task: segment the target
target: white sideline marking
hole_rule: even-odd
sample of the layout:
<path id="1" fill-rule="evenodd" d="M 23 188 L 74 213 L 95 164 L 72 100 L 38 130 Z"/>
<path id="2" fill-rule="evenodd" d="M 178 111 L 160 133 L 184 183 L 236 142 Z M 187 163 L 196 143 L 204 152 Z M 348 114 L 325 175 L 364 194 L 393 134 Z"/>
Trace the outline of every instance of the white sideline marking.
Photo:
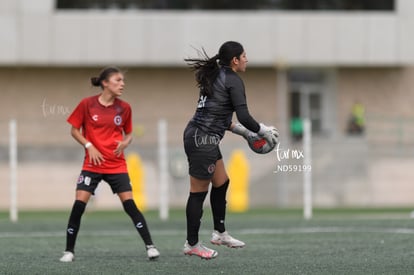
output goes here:
<path id="1" fill-rule="evenodd" d="M 414 229 L 404 228 L 366 228 L 344 227 L 311 227 L 307 228 L 292 228 L 270 229 L 257 229 L 253 228 L 251 229 L 233 230 L 231 233 L 245 235 L 263 235 L 286 234 L 303 234 L 326 233 L 377 233 L 400 234 L 414 234 Z M 45 238 L 61 237 L 65 237 L 65 231 L 51 231 L 49 232 L 0 232 L 0 238 L 32 238 L 41 237 Z M 135 233 L 133 230 L 99 231 L 93 231 L 81 230 L 79 234 L 82 236 L 127 236 Z M 185 236 L 185 230 L 151 230 L 151 235 L 168 236 Z M 208 235 L 212 231 L 202 230 L 199 235 Z"/>

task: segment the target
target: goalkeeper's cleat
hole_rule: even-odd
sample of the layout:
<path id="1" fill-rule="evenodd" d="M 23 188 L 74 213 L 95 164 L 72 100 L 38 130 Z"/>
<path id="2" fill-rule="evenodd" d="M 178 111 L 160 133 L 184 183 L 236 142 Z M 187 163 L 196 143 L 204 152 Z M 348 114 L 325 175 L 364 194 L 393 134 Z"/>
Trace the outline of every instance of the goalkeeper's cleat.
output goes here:
<path id="1" fill-rule="evenodd" d="M 74 261 L 74 255 L 73 253 L 69 251 L 62 252 L 65 254 L 60 258 L 61 263 L 62 262 L 70 262 Z"/>
<path id="2" fill-rule="evenodd" d="M 211 243 L 217 245 L 224 245 L 231 248 L 241 248 L 245 246 L 245 243 L 232 237 L 233 236 L 229 235 L 227 231 L 221 233 L 215 230 L 212 234 Z"/>
<path id="3" fill-rule="evenodd" d="M 154 245 L 147 245 L 146 247 L 147 253 L 147 257 L 148 255 L 149 260 L 156 260 L 160 255 L 159 251 L 157 249 Z"/>
<path id="4" fill-rule="evenodd" d="M 208 248 L 199 242 L 193 246 L 189 245 L 188 241 L 186 241 L 184 245 L 184 247 L 183 251 L 185 255 L 189 255 L 190 256 L 195 255 L 201 258 L 202 259 L 207 259 L 207 260 L 215 258 L 218 254 L 218 252 L 209 248 Z"/>

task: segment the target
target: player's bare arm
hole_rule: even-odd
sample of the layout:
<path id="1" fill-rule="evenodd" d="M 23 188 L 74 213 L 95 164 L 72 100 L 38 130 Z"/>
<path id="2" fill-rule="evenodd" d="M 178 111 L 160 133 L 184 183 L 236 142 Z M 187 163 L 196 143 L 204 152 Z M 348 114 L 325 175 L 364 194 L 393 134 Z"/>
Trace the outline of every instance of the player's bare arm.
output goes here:
<path id="1" fill-rule="evenodd" d="M 128 134 L 126 134 L 124 135 L 124 139 L 122 141 L 118 141 L 118 144 L 116 150 L 114 150 L 114 152 L 118 158 L 121 155 L 125 148 L 126 149 L 132 141 L 132 132 Z"/>
<path id="2" fill-rule="evenodd" d="M 90 142 L 82 135 L 81 130 L 77 128 L 72 126 L 71 130 L 71 134 L 74 139 L 84 147 L 87 148 L 89 155 L 89 160 L 95 165 L 100 165 L 104 160 L 104 159 L 102 155 L 91 142 L 89 146 L 85 146 Z"/>

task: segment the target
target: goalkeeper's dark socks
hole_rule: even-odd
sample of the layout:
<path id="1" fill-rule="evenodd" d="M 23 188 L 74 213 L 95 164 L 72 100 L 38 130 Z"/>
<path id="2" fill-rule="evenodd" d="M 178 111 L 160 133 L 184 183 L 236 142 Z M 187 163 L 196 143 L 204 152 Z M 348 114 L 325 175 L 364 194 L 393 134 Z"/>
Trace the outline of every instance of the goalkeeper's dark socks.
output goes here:
<path id="1" fill-rule="evenodd" d="M 229 180 L 227 180 L 223 185 L 217 188 L 211 187 L 210 201 L 213 217 L 214 225 L 214 229 L 221 233 L 225 231 L 225 225 L 226 203 L 226 195 L 229 184 Z"/>
<path id="2" fill-rule="evenodd" d="M 73 253 L 74 253 L 74 249 L 78 232 L 80 227 L 81 219 L 86 207 L 86 203 L 82 201 L 78 200 L 75 200 L 72 209 L 69 219 L 66 234 L 66 247 L 65 251 L 69 251 Z"/>
<path id="3" fill-rule="evenodd" d="M 198 235 L 201 223 L 201 219 L 203 214 L 203 204 L 206 196 L 208 192 L 190 192 L 186 207 L 187 229 L 187 240 L 190 246 L 194 246 L 198 241 Z"/>
<path id="4" fill-rule="evenodd" d="M 125 211 L 130 217 L 133 222 L 135 227 L 146 245 L 152 245 L 153 243 L 148 228 L 146 221 L 143 215 L 138 209 L 134 201 L 135 200 L 130 199 L 123 202 L 123 206 Z"/>

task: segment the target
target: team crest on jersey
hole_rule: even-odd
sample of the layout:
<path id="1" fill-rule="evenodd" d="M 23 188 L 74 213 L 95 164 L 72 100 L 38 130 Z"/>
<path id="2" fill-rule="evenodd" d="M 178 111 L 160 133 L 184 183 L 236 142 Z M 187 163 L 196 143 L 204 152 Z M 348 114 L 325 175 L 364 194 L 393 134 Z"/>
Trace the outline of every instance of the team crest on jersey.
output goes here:
<path id="1" fill-rule="evenodd" d="M 215 164 L 210 164 L 212 165 L 209 165 L 208 169 L 208 173 L 212 174 L 213 172 L 214 174 L 215 168 Z"/>
<path id="2" fill-rule="evenodd" d="M 122 117 L 120 115 L 116 115 L 114 118 L 114 121 L 115 125 L 119 126 L 120 124 L 121 126 L 122 121 Z"/>
<path id="3" fill-rule="evenodd" d="M 78 178 L 77 184 L 79 184 L 83 182 L 84 180 L 84 176 L 82 175 L 81 174 Z"/>

